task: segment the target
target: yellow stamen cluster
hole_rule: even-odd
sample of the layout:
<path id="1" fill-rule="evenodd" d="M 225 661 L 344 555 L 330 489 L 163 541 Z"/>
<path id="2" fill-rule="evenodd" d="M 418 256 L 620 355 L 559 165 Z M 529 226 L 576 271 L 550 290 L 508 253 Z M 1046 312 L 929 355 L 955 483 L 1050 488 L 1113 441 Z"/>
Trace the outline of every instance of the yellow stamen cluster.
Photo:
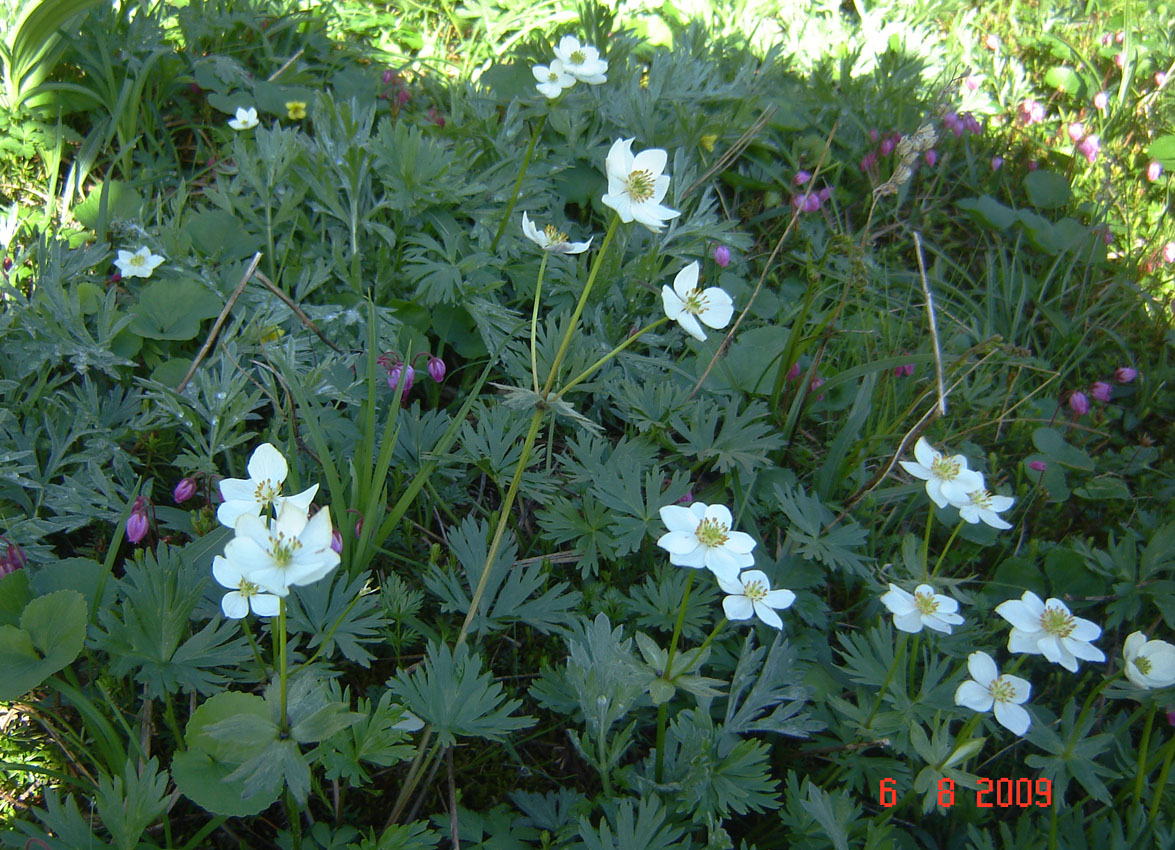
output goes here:
<path id="1" fill-rule="evenodd" d="M 760 580 L 753 580 L 744 585 L 744 595 L 753 602 L 759 602 L 765 599 L 769 589 Z"/>
<path id="2" fill-rule="evenodd" d="M 939 605 L 933 594 L 921 593 L 914 593 L 915 608 L 923 615 L 929 615 L 938 612 Z"/>
<path id="3" fill-rule="evenodd" d="M 952 480 L 958 476 L 961 470 L 961 464 L 952 458 L 947 457 L 943 455 L 938 455 L 931 464 L 931 472 L 938 478 L 942 480 Z"/>
<path id="4" fill-rule="evenodd" d="M 278 532 L 276 537 L 273 541 L 272 556 L 274 563 L 280 567 L 286 567 L 291 563 L 297 550 L 301 548 L 301 542 L 296 539 L 287 540 L 282 532 Z"/>
<path id="5" fill-rule="evenodd" d="M 544 234 L 550 245 L 558 245 L 567 241 L 567 235 L 556 228 L 552 225 L 546 225 L 544 229 Z"/>
<path id="6" fill-rule="evenodd" d="M 635 170 L 630 173 L 626 182 L 626 192 L 635 203 L 642 203 L 648 201 L 653 197 L 655 181 L 651 173 L 647 170 Z"/>
<path id="7" fill-rule="evenodd" d="M 1000 676 L 989 685 L 989 692 L 995 702 L 1011 702 L 1015 696 L 1015 689 L 1011 682 L 1005 680 L 1005 677 Z"/>
<path id="8" fill-rule="evenodd" d="M 687 312 L 696 315 L 700 314 L 706 310 L 708 301 L 702 289 L 699 287 L 691 291 L 683 301 L 683 309 Z"/>
<path id="9" fill-rule="evenodd" d="M 706 518 L 700 523 L 695 531 L 695 535 L 702 545 L 712 547 L 721 546 L 725 544 L 729 536 L 729 528 L 725 525 L 712 518 Z"/>
<path id="10" fill-rule="evenodd" d="M 1075 627 L 1075 618 L 1065 609 L 1047 606 L 1041 617 L 1041 626 L 1044 631 L 1062 638 L 1067 637 L 1072 633 Z"/>

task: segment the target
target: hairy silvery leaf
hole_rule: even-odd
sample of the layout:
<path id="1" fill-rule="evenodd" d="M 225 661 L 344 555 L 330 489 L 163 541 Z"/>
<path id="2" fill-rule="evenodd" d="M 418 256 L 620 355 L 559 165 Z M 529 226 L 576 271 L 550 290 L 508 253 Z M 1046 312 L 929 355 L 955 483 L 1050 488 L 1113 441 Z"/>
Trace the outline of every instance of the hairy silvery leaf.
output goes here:
<path id="1" fill-rule="evenodd" d="M 569 403 L 562 399 L 545 399 L 540 394 L 529 389 L 490 382 L 492 386 L 503 392 L 502 404 L 511 409 L 522 410 L 549 409 L 558 415 L 568 418 L 577 425 L 593 433 L 602 433 L 602 429 L 598 424 L 578 413 Z"/>
<path id="2" fill-rule="evenodd" d="M 621 626 L 613 630 L 607 616 L 601 613 L 592 621 L 581 620 L 576 625 L 577 634 L 568 639 L 567 680 L 583 711 L 589 733 L 594 737 L 599 736 L 628 713 L 647 688 L 648 671 L 633 655 L 631 649 L 632 641 L 623 639 Z"/>
<path id="3" fill-rule="evenodd" d="M 810 718 L 806 712 L 801 713 L 809 694 L 802 684 L 803 675 L 794 668 L 795 656 L 787 640 L 779 633 L 769 649 L 754 646 L 754 631 L 748 633 L 732 680 L 724 723 L 726 732 L 738 735 L 767 731 L 797 737 L 808 737 L 810 732 L 823 728 L 823 724 Z"/>

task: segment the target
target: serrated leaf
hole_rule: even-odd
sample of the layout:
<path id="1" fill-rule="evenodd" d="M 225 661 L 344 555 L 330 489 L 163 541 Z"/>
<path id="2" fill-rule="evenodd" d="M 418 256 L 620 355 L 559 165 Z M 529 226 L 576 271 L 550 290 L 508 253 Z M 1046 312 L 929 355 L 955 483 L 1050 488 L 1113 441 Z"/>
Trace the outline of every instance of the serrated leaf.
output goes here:
<path id="1" fill-rule="evenodd" d="M 153 758 L 144 764 L 139 764 L 137 759 L 129 760 L 124 766 L 122 776 L 112 777 L 104 773 L 99 775 L 95 797 L 95 804 L 104 825 L 111 835 L 118 850 L 135 850 L 145 829 L 167 808 L 167 794 L 168 774 L 166 770 L 160 772 L 158 760 Z"/>
<path id="2" fill-rule="evenodd" d="M 769 650 L 754 646 L 754 632 L 749 632 L 732 679 L 724 724 L 726 731 L 740 736 L 753 732 L 769 732 L 803 738 L 824 725 L 812 719 L 802 709 L 808 699 L 808 690 L 802 683 L 802 675 L 794 668 L 795 656 L 787 640 L 778 634 Z"/>
<path id="3" fill-rule="evenodd" d="M 725 473 L 737 468 L 748 474 L 771 463 L 770 454 L 782 446 L 782 439 L 770 422 L 766 406 L 756 400 L 740 412 L 738 399 L 731 398 L 723 411 L 707 399 L 697 401 L 688 417 L 680 413 L 673 416 L 672 425 L 684 442 L 675 444 L 675 448 L 684 455 L 704 462 L 712 461 L 718 472 Z"/>

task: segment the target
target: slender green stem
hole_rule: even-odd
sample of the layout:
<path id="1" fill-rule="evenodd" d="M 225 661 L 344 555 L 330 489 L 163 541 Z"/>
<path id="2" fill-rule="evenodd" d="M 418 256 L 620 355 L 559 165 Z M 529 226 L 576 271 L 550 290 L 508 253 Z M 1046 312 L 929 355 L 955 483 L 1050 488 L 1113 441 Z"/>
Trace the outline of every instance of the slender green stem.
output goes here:
<path id="1" fill-rule="evenodd" d="M 277 650 L 279 659 L 278 666 L 278 672 L 280 683 L 280 731 L 283 738 L 287 737 L 289 730 L 289 725 L 287 713 L 287 690 L 288 682 L 287 647 L 286 599 L 282 596 L 279 601 L 278 629 L 275 638 L 278 642 Z"/>
<path id="2" fill-rule="evenodd" d="M 542 113 L 537 121 L 521 167 L 516 179 L 511 196 L 500 224 L 489 249 L 491 254 L 495 251 L 503 234 L 517 201 L 522 183 L 532 158 L 539 137 L 547 119 L 547 113 Z"/>
<path id="3" fill-rule="evenodd" d="M 291 830 L 292 846 L 295 850 L 300 850 L 301 846 L 301 827 L 300 814 L 292 793 L 288 788 L 285 794 L 285 802 Z"/>
<path id="4" fill-rule="evenodd" d="M 530 337 L 530 351 L 534 392 L 539 393 L 539 383 L 537 361 L 537 326 L 542 284 L 550 252 L 544 251 L 537 279 L 531 322 Z"/>
<path id="5" fill-rule="evenodd" d="M 599 733 L 597 737 L 597 756 L 600 766 L 600 773 L 604 795 L 609 798 L 613 796 L 613 791 L 610 776 L 610 766 L 607 754 L 607 743 L 606 739 L 607 731 L 603 723 L 599 724 Z M 662 709 L 667 704 L 662 704 Z"/>
<path id="6" fill-rule="evenodd" d="M 186 749 L 184 738 L 179 726 L 171 696 L 164 696 L 163 701 L 166 720 L 172 733 L 175 737 L 177 749 L 181 751 Z"/>
<path id="7" fill-rule="evenodd" d="M 391 827 L 396 821 L 407 804 L 409 798 L 420 778 L 424 762 L 432 732 L 431 727 L 426 726 L 415 756 L 402 785 L 384 827 L 385 830 Z"/>
<path id="8" fill-rule="evenodd" d="M 269 675 L 268 668 L 261 655 L 259 648 L 254 639 L 248 623 L 248 618 L 242 619 L 242 627 L 250 646 L 257 664 L 262 674 L 262 678 L 267 679 Z"/>
<path id="9" fill-rule="evenodd" d="M 965 522 L 962 518 L 953 531 L 947 542 L 941 551 L 930 577 L 933 579 L 938 573 L 944 561 L 946 555 L 956 537 L 964 526 Z"/>
<path id="10" fill-rule="evenodd" d="M 691 570 L 688 574 L 678 615 L 667 653 L 666 664 L 662 675 L 668 682 L 673 682 L 672 665 L 677 645 L 684 623 L 685 615 L 695 573 Z M 656 743 L 655 778 L 658 783 L 663 781 L 664 749 L 664 741 L 667 722 L 668 703 L 666 700 L 658 708 Z"/>
<path id="11" fill-rule="evenodd" d="M 698 655 L 700 656 L 729 621 L 726 617 L 723 617 L 703 642 L 698 648 Z"/>
<path id="12" fill-rule="evenodd" d="M 1133 807 L 1137 808 L 1141 804 L 1142 790 L 1147 769 L 1149 750 L 1149 741 L 1154 719 L 1157 712 L 1157 706 L 1152 706 L 1148 712 L 1139 746 L 1139 758 L 1134 785 L 1133 798 Z"/>
<path id="13" fill-rule="evenodd" d="M 367 594 L 361 590 L 340 615 L 336 621 L 329 630 L 319 646 L 307 660 L 298 665 L 291 671 L 291 675 L 310 665 L 322 652 L 324 648 L 328 646 L 333 635 L 346 619 L 360 598 Z"/>
<path id="14" fill-rule="evenodd" d="M 614 236 L 620 222 L 618 215 L 614 212 L 598 253 L 593 264 L 583 291 L 573 313 L 560 346 L 551 367 L 550 373 L 540 395 L 546 397 L 555 381 L 560 366 L 599 272 L 611 241 Z"/>
<path id="15" fill-rule="evenodd" d="M 932 502 L 928 508 L 928 515 L 926 525 L 922 550 L 922 563 L 925 576 L 929 563 L 929 558 L 928 554 L 934 514 L 934 505 Z"/>
<path id="16" fill-rule="evenodd" d="M 670 318 L 666 316 L 657 320 L 626 339 L 624 342 L 614 348 L 561 388 L 555 395 L 552 400 L 558 400 L 569 390 L 589 377 L 598 369 L 628 347 L 643 335 L 668 322 Z"/>
<path id="17" fill-rule="evenodd" d="M 865 724 L 865 729 L 871 728 L 871 723 L 879 709 L 884 695 L 889 686 L 898 667 L 902 665 L 908 637 L 903 631 L 899 636 L 898 644 L 893 661 L 890 666 L 885 680 L 878 692 L 872 709 Z"/>

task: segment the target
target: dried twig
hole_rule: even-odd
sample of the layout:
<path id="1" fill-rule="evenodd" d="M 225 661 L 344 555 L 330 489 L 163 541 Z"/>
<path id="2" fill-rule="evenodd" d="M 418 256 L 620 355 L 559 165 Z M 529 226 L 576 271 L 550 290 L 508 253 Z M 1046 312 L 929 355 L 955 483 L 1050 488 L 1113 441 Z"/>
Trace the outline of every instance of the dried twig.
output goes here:
<path id="1" fill-rule="evenodd" d="M 261 252 L 256 252 L 240 282 L 228 300 L 215 322 L 208 336 L 184 378 L 177 387 L 177 392 L 182 393 L 188 382 L 202 361 L 211 349 L 223 324 L 236 301 L 255 272 L 262 256 Z"/>
<path id="2" fill-rule="evenodd" d="M 254 276 L 294 312 L 306 327 L 311 330 L 330 347 L 338 353 L 345 354 L 346 352 L 327 338 L 288 295 L 275 285 L 261 272 L 256 272 Z"/>
<path id="3" fill-rule="evenodd" d="M 929 328 L 935 361 L 938 396 L 938 407 L 940 415 L 946 415 L 945 399 L 946 395 L 940 345 L 938 337 L 934 307 L 925 269 L 920 234 L 916 231 L 912 231 L 915 244 L 921 285 L 925 296 Z"/>
<path id="4" fill-rule="evenodd" d="M 729 166 L 745 149 L 762 128 L 770 119 L 776 110 L 774 105 L 763 111 L 759 118 L 741 135 L 706 172 L 679 195 L 679 200 L 687 197 L 701 185 L 709 181 L 715 174 Z"/>

